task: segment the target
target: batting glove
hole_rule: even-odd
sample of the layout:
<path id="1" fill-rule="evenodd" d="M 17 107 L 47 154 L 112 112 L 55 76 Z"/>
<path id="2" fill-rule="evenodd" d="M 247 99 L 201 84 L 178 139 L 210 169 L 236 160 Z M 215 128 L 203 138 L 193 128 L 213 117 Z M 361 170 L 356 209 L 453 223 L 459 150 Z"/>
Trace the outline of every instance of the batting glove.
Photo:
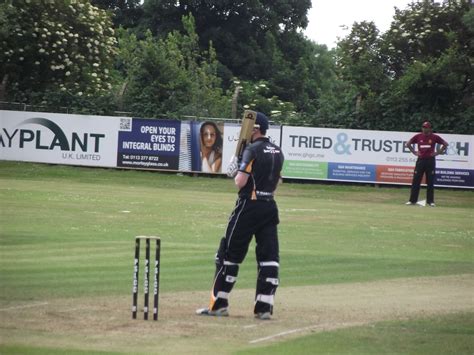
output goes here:
<path id="1" fill-rule="evenodd" d="M 238 169 L 238 161 L 237 157 L 233 156 L 232 157 L 227 168 L 227 176 L 233 178 L 237 175 Z"/>

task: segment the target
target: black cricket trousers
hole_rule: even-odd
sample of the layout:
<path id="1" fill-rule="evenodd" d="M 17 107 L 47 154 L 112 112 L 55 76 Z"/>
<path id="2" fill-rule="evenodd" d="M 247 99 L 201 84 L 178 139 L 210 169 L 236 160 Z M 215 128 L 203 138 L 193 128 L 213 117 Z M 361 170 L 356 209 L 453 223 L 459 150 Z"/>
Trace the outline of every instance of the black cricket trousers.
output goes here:
<path id="1" fill-rule="evenodd" d="M 435 169 L 436 161 L 434 156 L 429 158 L 418 158 L 415 168 L 412 184 L 410 198 L 409 202 L 416 203 L 418 199 L 420 189 L 420 185 L 424 174 L 426 175 L 427 193 L 426 203 L 434 203 L 434 187 Z"/>
<path id="2" fill-rule="evenodd" d="M 279 283 L 279 247 L 277 231 L 277 226 L 279 222 L 278 209 L 274 200 L 255 200 L 239 198 L 228 222 L 225 236 L 221 241 L 216 257 L 216 273 L 211 300 L 210 309 L 217 309 L 228 306 L 228 297 L 237 279 L 239 267 L 246 255 L 253 236 L 255 236 L 256 244 L 256 256 L 258 272 L 254 313 L 273 311 L 274 294 Z"/>

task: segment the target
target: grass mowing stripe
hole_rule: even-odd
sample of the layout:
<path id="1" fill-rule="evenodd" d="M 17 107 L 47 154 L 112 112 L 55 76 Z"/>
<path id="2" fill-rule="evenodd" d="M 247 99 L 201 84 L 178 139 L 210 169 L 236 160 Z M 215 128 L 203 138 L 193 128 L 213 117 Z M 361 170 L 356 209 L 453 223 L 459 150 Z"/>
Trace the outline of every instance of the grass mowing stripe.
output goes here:
<path id="1" fill-rule="evenodd" d="M 33 253 L 36 268 L 45 272 L 42 264 L 60 267 L 62 262 L 66 270 L 77 267 L 85 272 L 77 263 L 84 261 L 98 268 L 107 263 L 114 263 L 117 270 L 126 270 L 130 263 L 133 236 L 138 234 L 161 235 L 163 242 L 163 272 L 167 273 L 167 261 L 172 274 L 190 273 L 213 269 L 212 258 L 235 197 L 235 192 L 228 181 L 223 179 L 191 178 L 145 172 L 135 172 L 11 163 L 2 163 L 0 177 L 8 188 L 0 191 L 2 197 L 11 207 L 0 216 L 3 228 L 0 240 L 5 263 L 28 275 L 32 269 L 23 265 Z M 282 263 L 282 276 L 291 284 L 322 282 L 343 282 L 353 276 L 357 281 L 393 277 L 446 274 L 471 271 L 473 243 L 472 232 L 473 208 L 467 203 L 474 201 L 472 192 L 440 191 L 447 201 L 456 201 L 457 205 L 436 209 L 408 208 L 394 201 L 407 193 L 400 189 L 377 189 L 360 186 L 333 186 L 284 184 L 279 191 L 279 202 L 281 213 L 280 239 Z M 417 223 L 417 218 L 425 218 L 429 212 L 437 233 L 428 234 L 425 227 Z M 188 289 L 188 285 L 196 286 L 196 282 L 185 283 L 171 282 L 178 289 Z M 253 256 L 251 252 L 243 269 L 254 270 Z M 123 209 L 132 210 L 130 214 L 120 213 Z M 301 212 L 301 207 L 311 210 Z M 10 247 L 18 248 L 17 254 Z M 110 273 L 106 279 L 113 279 Z"/>

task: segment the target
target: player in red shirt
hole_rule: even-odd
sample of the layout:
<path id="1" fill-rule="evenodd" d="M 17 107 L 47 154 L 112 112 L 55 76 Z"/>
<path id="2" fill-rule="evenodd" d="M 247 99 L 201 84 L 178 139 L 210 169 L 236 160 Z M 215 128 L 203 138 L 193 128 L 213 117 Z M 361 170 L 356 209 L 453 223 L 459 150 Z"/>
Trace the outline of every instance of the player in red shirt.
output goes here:
<path id="1" fill-rule="evenodd" d="M 434 198 L 434 180 L 435 174 L 436 156 L 444 153 L 447 148 L 448 143 L 439 136 L 433 133 L 431 123 L 427 121 L 422 124 L 422 133 L 418 133 L 406 142 L 406 146 L 412 153 L 418 157 L 415 168 L 411 189 L 411 193 L 409 201 L 405 204 L 410 205 L 415 205 L 418 200 L 420 185 L 423 175 L 426 174 L 427 192 L 427 197 L 426 202 L 430 207 L 435 207 Z M 413 147 L 414 143 L 419 147 L 416 151 Z M 436 144 L 440 145 L 436 151 L 435 150 Z"/>

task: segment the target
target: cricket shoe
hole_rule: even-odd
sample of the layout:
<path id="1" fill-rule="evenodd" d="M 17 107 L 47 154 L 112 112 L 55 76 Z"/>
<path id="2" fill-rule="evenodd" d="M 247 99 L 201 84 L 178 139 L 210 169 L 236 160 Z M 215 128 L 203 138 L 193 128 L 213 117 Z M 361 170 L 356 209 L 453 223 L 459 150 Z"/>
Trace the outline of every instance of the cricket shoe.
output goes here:
<path id="1" fill-rule="evenodd" d="M 428 205 L 431 207 L 436 207 L 436 204 L 434 203 L 429 203 Z"/>
<path id="2" fill-rule="evenodd" d="M 404 204 L 406 205 L 415 205 L 417 204 L 410 201 L 409 201 Z"/>
<path id="3" fill-rule="evenodd" d="M 260 312 L 255 314 L 255 318 L 262 320 L 270 320 L 271 318 L 271 313 L 269 312 Z"/>
<path id="4" fill-rule="evenodd" d="M 203 308 L 196 310 L 196 314 L 199 315 L 208 316 L 225 317 L 229 316 L 228 308 L 226 306 L 225 308 L 221 308 L 216 310 L 211 310 L 208 308 Z"/>

